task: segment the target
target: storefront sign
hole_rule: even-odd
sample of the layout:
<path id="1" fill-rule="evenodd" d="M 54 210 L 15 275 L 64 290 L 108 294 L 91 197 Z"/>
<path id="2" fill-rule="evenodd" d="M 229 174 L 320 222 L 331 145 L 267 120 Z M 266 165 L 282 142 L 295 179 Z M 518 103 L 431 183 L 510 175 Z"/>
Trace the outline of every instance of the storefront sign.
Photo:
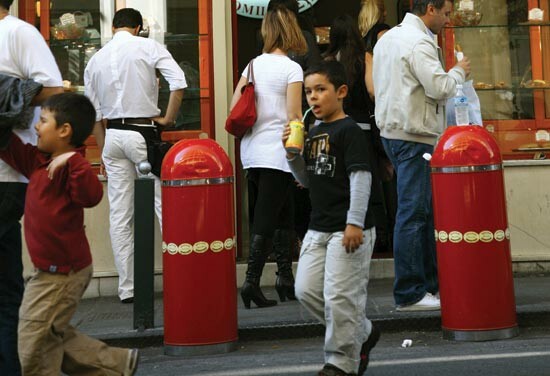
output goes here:
<path id="1" fill-rule="evenodd" d="M 237 0 L 236 6 L 236 10 L 238 15 L 247 17 L 252 18 L 262 19 L 266 13 L 269 0 Z M 299 7 L 299 11 L 302 12 L 312 7 L 319 0 L 298 0 Z"/>

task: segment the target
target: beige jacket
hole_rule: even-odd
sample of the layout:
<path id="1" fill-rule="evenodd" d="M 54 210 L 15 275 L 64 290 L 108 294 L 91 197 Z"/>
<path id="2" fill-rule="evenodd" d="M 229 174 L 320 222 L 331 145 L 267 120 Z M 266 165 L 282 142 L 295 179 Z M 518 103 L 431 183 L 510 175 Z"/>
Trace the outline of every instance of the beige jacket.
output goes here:
<path id="1" fill-rule="evenodd" d="M 445 107 L 446 100 L 456 94 L 456 85 L 465 82 L 465 71 L 459 67 L 454 67 L 446 73 L 439 59 L 439 47 L 428 33 L 424 21 L 409 12 L 401 24 L 386 32 L 377 43 L 374 49 L 373 73 L 376 103 L 375 113 L 377 125 L 381 131 L 381 136 L 385 138 L 424 143 L 433 145 L 446 126 Z"/>

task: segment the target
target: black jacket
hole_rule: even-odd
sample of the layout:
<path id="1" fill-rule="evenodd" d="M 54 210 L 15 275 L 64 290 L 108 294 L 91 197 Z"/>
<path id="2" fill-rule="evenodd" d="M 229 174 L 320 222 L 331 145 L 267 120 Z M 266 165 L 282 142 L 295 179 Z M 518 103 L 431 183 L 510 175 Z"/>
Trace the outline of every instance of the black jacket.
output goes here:
<path id="1" fill-rule="evenodd" d="M 41 91 L 43 85 L 31 80 L 21 79 L 0 73 L 0 149 L 5 149 L 8 143 L 9 137 L 13 128 L 26 128 L 28 124 L 28 113 L 32 99 Z"/>

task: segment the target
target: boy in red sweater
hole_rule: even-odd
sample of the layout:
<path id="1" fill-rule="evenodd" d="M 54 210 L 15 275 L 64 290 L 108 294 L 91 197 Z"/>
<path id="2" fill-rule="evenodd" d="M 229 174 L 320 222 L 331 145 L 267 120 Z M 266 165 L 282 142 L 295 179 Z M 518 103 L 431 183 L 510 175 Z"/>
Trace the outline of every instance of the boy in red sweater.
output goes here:
<path id="1" fill-rule="evenodd" d="M 83 208 L 96 206 L 100 201 L 103 193 L 102 185 L 84 157 L 84 142 L 91 133 L 95 120 L 95 109 L 87 98 L 79 94 L 65 93 L 52 96 L 43 104 L 40 119 L 35 127 L 38 137 L 37 146 L 22 143 L 16 135 L 12 134 L 7 150 L 0 151 L 2 159 L 29 179 L 24 212 L 25 239 L 35 271 L 25 290 L 20 312 L 18 333 L 19 337 L 18 346 L 23 375 L 55 375 L 62 371 L 67 374 L 133 375 L 137 367 L 139 353 L 134 349 L 112 348 L 77 331 L 69 323 L 92 276 L 92 259 L 84 228 Z"/>

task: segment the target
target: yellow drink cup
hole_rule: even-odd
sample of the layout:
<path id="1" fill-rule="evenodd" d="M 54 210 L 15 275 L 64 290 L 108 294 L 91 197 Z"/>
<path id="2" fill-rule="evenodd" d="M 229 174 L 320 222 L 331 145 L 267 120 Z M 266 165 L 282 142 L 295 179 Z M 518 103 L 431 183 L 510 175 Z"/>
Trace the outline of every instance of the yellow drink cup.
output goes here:
<path id="1" fill-rule="evenodd" d="M 287 152 L 291 153 L 298 154 L 303 150 L 304 142 L 304 132 L 305 130 L 304 123 L 298 120 L 294 120 L 289 123 L 290 130 L 290 134 L 285 144 L 285 148 Z"/>

